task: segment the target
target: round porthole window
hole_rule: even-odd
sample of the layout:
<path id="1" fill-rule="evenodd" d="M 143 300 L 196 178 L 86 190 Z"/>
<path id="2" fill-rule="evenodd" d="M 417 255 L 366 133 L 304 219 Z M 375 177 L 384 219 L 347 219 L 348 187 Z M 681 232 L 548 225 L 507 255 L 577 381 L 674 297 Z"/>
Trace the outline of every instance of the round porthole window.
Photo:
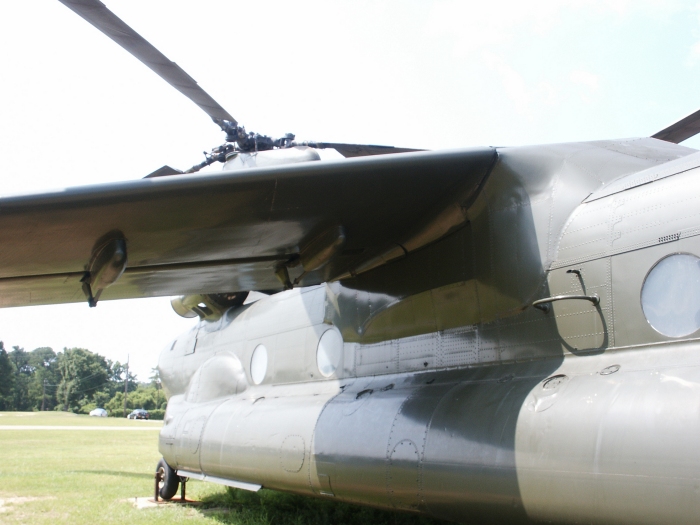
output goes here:
<path id="1" fill-rule="evenodd" d="M 340 363 L 343 347 L 343 340 L 341 334 L 337 329 L 332 328 L 323 333 L 319 341 L 317 349 L 317 366 L 321 374 L 325 377 L 331 376 L 336 370 Z"/>
<path id="2" fill-rule="evenodd" d="M 700 329 L 700 258 L 689 254 L 674 254 L 659 261 L 651 270 L 647 276 L 643 285 L 641 297 L 642 308 L 645 316 L 650 325 L 661 334 L 671 337 L 681 337 L 689 335 Z"/>
<path id="3" fill-rule="evenodd" d="M 253 383 L 257 385 L 261 383 L 264 379 L 267 371 L 268 361 L 268 356 L 266 347 L 261 344 L 254 349 L 251 359 L 250 368 L 250 372 Z"/>

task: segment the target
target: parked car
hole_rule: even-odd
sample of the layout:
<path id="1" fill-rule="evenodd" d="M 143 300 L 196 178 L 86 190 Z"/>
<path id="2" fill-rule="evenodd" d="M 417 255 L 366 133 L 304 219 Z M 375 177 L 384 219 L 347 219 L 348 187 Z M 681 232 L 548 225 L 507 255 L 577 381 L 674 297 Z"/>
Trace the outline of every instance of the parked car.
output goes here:
<path id="1" fill-rule="evenodd" d="M 89 412 L 89 416 L 100 417 L 107 417 L 108 415 L 107 411 L 105 409 L 101 408 L 96 408 Z"/>
<path id="2" fill-rule="evenodd" d="M 150 414 L 144 409 L 136 409 L 126 416 L 129 419 L 148 419 L 150 418 Z"/>

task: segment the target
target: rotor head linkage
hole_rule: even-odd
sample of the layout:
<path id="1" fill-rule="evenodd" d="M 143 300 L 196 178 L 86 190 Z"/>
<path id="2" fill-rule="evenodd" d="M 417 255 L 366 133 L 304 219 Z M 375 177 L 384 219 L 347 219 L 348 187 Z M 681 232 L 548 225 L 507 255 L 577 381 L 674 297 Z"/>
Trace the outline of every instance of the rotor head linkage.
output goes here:
<path id="1" fill-rule="evenodd" d="M 295 134 L 287 133 L 284 137 L 275 139 L 271 137 L 252 132 L 246 132 L 245 126 L 239 126 L 237 122 L 220 119 L 213 119 L 226 134 L 226 142 L 237 144 L 237 151 L 245 152 L 264 151 L 276 148 L 285 148 L 290 147 L 294 144 Z"/>
<path id="2" fill-rule="evenodd" d="M 224 163 L 226 160 L 228 155 L 234 151 L 234 146 L 231 144 L 223 144 L 212 149 L 211 153 L 203 152 L 205 160 L 198 164 L 193 166 L 184 172 L 184 173 L 188 174 L 197 172 L 203 168 L 208 166 L 216 162 L 220 162 Z"/>
<path id="3" fill-rule="evenodd" d="M 184 172 L 188 174 L 197 172 L 203 168 L 217 162 L 225 163 L 231 154 L 235 152 L 248 152 L 265 151 L 277 148 L 288 148 L 297 144 L 294 141 L 295 136 L 290 133 L 281 138 L 277 139 L 255 133 L 246 133 L 245 128 L 229 121 L 216 121 L 226 133 L 226 137 L 227 143 L 216 147 L 212 149 L 211 153 L 203 152 L 205 156 L 205 161 L 193 166 Z"/>

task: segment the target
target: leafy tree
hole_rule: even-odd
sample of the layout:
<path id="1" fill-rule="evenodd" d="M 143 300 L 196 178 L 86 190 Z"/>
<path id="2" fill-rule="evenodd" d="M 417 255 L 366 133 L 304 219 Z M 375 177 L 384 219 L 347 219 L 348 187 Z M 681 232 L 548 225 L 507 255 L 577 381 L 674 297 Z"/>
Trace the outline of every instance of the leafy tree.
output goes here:
<path id="1" fill-rule="evenodd" d="M 34 350 L 29 354 L 29 364 L 33 370 L 33 375 L 29 387 L 29 396 L 31 400 L 33 410 L 53 410 L 56 405 L 56 401 L 55 392 L 61 378 L 58 368 L 56 353 L 50 347 L 42 347 Z"/>
<path id="2" fill-rule="evenodd" d="M 143 408 L 150 411 L 165 408 L 166 402 L 163 395 L 154 387 L 144 384 L 140 384 L 136 390 L 128 393 L 127 400 L 127 413 L 137 408 Z M 107 409 L 110 415 L 119 417 L 123 415 L 124 400 L 124 396 L 123 392 L 117 392 L 103 408 Z"/>
<path id="3" fill-rule="evenodd" d="M 113 415 L 123 414 L 124 384 L 128 380 L 128 409 L 142 408 L 162 414 L 166 404 L 165 396 L 160 392 L 160 379 L 157 369 L 153 369 L 149 383 L 139 383 L 135 374 L 129 373 L 126 378 L 126 366 L 117 361 L 113 363 L 100 355 L 81 348 L 66 349 L 57 355 L 51 348 L 43 347 L 27 352 L 22 348 L 15 346 L 9 353 L 0 340 L 0 410 L 67 410 L 86 413 L 98 406 L 111 410 Z"/>
<path id="4" fill-rule="evenodd" d="M 156 390 L 156 406 L 160 409 L 161 401 L 161 396 L 165 402 L 164 395 L 161 395 L 161 388 L 162 388 L 159 369 L 156 367 L 151 369 L 151 376 L 149 377 L 150 383 Z"/>
<path id="5" fill-rule="evenodd" d="M 80 348 L 65 349 L 57 355 L 58 367 L 61 378 L 56 395 L 56 399 L 64 411 L 70 410 L 75 412 L 79 411 L 81 406 L 91 401 L 94 394 L 106 387 L 110 377 L 110 367 L 106 359 L 102 356 Z"/>
<path id="6" fill-rule="evenodd" d="M 30 354 L 18 346 L 14 346 L 12 351 L 8 354 L 13 367 L 14 375 L 13 394 L 12 392 L 14 410 L 23 411 L 30 410 L 32 405 L 29 393 L 29 389 L 34 370 L 30 363 Z"/>
<path id="7" fill-rule="evenodd" d="M 111 398 L 110 394 L 108 389 L 107 389 L 97 392 L 93 396 L 93 400 L 95 407 L 105 408 L 105 406 Z"/>
<path id="8" fill-rule="evenodd" d="M 124 383 L 126 372 L 126 365 L 118 361 L 111 363 L 110 374 L 110 382 L 109 386 L 110 392 L 110 397 L 112 397 L 119 392 L 124 392 Z M 131 372 L 128 373 L 128 381 L 127 392 L 135 391 L 138 385 L 137 377 Z"/>
<path id="9" fill-rule="evenodd" d="M 9 410 L 14 410 L 13 392 L 14 382 L 14 373 L 11 361 L 2 341 L 0 341 L 0 410 L 6 411 Z"/>

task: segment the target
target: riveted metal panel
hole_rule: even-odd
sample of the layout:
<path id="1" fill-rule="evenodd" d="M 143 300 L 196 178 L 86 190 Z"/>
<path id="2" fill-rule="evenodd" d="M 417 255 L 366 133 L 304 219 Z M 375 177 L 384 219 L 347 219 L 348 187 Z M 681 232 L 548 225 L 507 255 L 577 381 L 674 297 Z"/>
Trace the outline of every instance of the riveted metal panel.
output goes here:
<path id="1" fill-rule="evenodd" d="M 439 366 L 444 367 L 456 366 L 474 364 L 478 362 L 479 358 L 479 339 L 477 329 L 474 325 L 463 328 L 443 331 L 440 335 L 440 351 Z"/>
<path id="2" fill-rule="evenodd" d="M 399 368 L 399 364 L 397 352 L 397 345 L 392 341 L 385 342 L 369 345 L 361 345 L 357 348 L 355 362 L 356 371 L 359 376 L 396 373 Z"/>
<path id="3" fill-rule="evenodd" d="M 561 268 L 587 261 L 616 255 L 694 236 L 700 235 L 700 170 L 696 168 L 663 178 L 652 183 L 634 187 L 582 205 L 575 211 L 561 237 L 556 261 L 551 268 Z"/>

